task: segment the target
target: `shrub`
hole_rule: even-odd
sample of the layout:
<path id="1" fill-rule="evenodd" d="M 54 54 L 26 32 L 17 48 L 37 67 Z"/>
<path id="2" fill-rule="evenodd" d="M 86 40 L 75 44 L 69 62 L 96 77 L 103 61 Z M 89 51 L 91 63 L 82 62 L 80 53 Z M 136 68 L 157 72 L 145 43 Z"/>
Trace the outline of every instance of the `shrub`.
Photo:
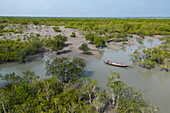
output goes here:
<path id="1" fill-rule="evenodd" d="M 59 29 L 59 27 L 53 27 L 54 31 L 56 32 L 60 32 L 63 31 Z"/>
<path id="2" fill-rule="evenodd" d="M 94 38 L 94 43 L 96 46 L 97 47 L 104 46 L 105 44 L 104 38 L 100 36 L 98 36 Z"/>
<path id="3" fill-rule="evenodd" d="M 69 36 L 72 37 L 76 37 L 76 33 L 75 32 L 71 32 L 73 33 Z"/>
<path id="4" fill-rule="evenodd" d="M 87 54 L 88 53 L 90 49 L 86 43 L 84 43 L 78 48 L 83 51 L 83 54 Z"/>
<path id="5" fill-rule="evenodd" d="M 94 38 L 99 35 L 96 34 L 94 33 L 89 33 L 85 35 L 86 40 L 93 41 L 94 41 Z"/>
<path id="6" fill-rule="evenodd" d="M 20 31 L 15 31 L 12 33 L 17 33 L 15 34 L 19 33 L 20 34 L 24 32 Z"/>

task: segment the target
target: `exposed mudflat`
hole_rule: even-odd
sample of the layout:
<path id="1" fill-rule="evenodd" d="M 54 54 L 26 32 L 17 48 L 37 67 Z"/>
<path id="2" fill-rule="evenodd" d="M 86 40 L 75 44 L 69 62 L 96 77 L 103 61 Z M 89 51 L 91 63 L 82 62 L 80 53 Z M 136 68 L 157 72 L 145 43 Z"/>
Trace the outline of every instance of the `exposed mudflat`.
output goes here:
<path id="1" fill-rule="evenodd" d="M 39 34 L 41 38 L 46 38 L 55 36 L 60 34 L 64 35 L 68 37 L 68 39 L 66 42 L 65 46 L 63 50 L 61 50 L 59 55 L 56 54 L 56 51 L 52 52 L 52 53 L 49 51 L 48 50 L 43 53 L 45 54 L 38 54 L 31 56 L 28 57 L 28 61 L 33 61 L 31 60 L 39 59 L 43 57 L 43 55 L 49 56 L 50 58 L 59 57 L 67 57 L 71 58 L 76 56 L 77 57 L 81 57 L 85 59 L 86 60 L 98 60 L 101 58 L 101 54 L 99 53 L 99 49 L 95 46 L 91 44 L 88 44 L 89 48 L 91 49 L 89 52 L 89 54 L 82 54 L 82 51 L 79 50 L 79 48 L 83 43 L 87 43 L 87 42 L 83 34 L 85 32 L 80 31 L 76 29 L 70 28 L 65 28 L 65 26 L 58 26 L 61 31 L 62 29 L 62 32 L 55 32 L 52 27 L 54 27 L 54 26 L 36 25 L 21 25 L 15 24 L 17 25 L 10 25 L 4 29 L 19 29 L 23 31 L 23 33 L 22 34 L 18 34 L 12 33 L 5 34 L 5 36 L 0 36 L 0 38 L 9 39 L 19 39 L 24 41 L 24 39 L 26 36 L 30 36 L 32 34 Z M 69 36 L 73 33 L 71 32 L 75 32 L 76 33 L 76 37 L 71 37 Z"/>

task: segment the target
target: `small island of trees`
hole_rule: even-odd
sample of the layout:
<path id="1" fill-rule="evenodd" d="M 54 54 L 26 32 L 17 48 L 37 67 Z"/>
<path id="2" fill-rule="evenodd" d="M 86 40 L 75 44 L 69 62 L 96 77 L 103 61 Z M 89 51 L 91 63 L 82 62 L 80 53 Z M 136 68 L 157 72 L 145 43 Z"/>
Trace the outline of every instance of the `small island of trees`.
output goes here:
<path id="1" fill-rule="evenodd" d="M 141 66 L 149 69 L 154 68 L 155 64 L 160 64 L 163 70 L 164 68 L 167 71 L 169 71 L 170 67 L 170 48 L 169 50 L 170 46 L 170 37 L 166 37 L 164 40 L 166 41 L 164 42 L 158 47 L 145 49 L 141 51 L 135 50 L 135 51 L 131 56 L 133 61 L 135 61 L 139 62 L 139 63 Z"/>
<path id="2" fill-rule="evenodd" d="M 83 51 L 83 54 L 88 54 L 88 53 L 90 49 L 86 43 L 84 43 L 78 48 Z"/>

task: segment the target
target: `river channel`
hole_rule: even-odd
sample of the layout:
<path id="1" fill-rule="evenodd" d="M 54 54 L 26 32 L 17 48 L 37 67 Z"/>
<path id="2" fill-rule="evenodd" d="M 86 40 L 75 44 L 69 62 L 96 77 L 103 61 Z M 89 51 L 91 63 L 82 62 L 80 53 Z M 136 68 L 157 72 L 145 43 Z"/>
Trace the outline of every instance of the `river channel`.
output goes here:
<path id="1" fill-rule="evenodd" d="M 99 87 L 104 88 L 105 90 L 107 82 L 107 77 L 109 76 L 109 72 L 112 71 L 120 73 L 122 76 L 121 80 L 128 84 L 129 85 L 138 89 L 142 92 L 144 98 L 149 100 L 152 104 L 154 104 L 158 106 L 160 110 L 158 111 L 161 113 L 167 113 L 169 112 L 170 100 L 169 96 L 170 94 L 170 72 L 162 71 L 160 70 L 159 66 L 157 66 L 153 69 L 148 70 L 141 67 L 131 61 L 129 55 L 133 53 L 135 49 L 141 48 L 141 46 L 145 46 L 146 48 L 151 47 L 153 47 L 163 42 L 158 39 L 151 40 L 147 39 L 143 39 L 143 44 L 139 44 L 135 37 L 130 39 L 136 42 L 136 44 L 132 46 L 128 46 L 121 50 L 105 49 L 102 58 L 98 61 L 87 61 L 87 66 L 85 69 L 85 76 L 89 77 L 94 80 L 97 80 L 98 82 Z M 13 72 L 17 73 L 21 73 L 25 70 L 30 70 L 43 77 L 45 77 L 45 59 L 35 61 L 28 63 L 22 64 L 24 63 L 17 63 L 19 62 L 1 64 L 0 67 L 0 74 L 12 73 Z M 118 63 L 122 62 L 126 64 L 131 65 L 131 67 L 126 68 L 116 67 L 104 64 L 103 61 L 106 60 L 110 60 L 114 62 L 118 62 Z M 0 86 L 4 85 L 4 81 L 0 81 Z"/>

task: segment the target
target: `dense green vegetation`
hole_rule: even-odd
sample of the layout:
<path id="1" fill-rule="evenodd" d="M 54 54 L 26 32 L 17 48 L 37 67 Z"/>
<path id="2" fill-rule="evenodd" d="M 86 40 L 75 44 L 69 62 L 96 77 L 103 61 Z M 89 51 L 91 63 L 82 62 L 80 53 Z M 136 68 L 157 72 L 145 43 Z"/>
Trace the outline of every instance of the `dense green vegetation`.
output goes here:
<path id="1" fill-rule="evenodd" d="M 107 85 L 109 90 L 103 90 L 97 87 L 97 82 L 88 78 L 80 78 L 84 73 L 84 69 L 86 65 L 84 60 L 79 58 L 74 58 L 71 60 L 67 58 L 57 58 L 51 61 L 47 61 L 46 66 L 46 75 L 52 78 L 40 79 L 34 72 L 26 71 L 21 76 L 14 73 L 1 76 L 2 80 L 8 81 L 6 85 L 0 89 L 0 112 L 18 113 L 19 112 L 48 112 L 55 113 L 53 112 L 62 113 L 95 113 L 99 112 L 101 113 L 105 111 L 109 105 L 116 109 L 117 112 L 122 113 L 126 112 L 129 113 L 133 112 L 136 113 L 152 113 L 157 111 L 156 106 L 151 106 L 149 102 L 144 100 L 143 99 L 140 92 L 131 87 L 119 80 L 121 76 L 117 73 L 113 73 L 108 78 L 108 83 Z M 104 46 L 106 42 L 112 41 L 127 41 L 127 37 L 132 37 L 132 34 L 136 34 L 144 38 L 144 36 L 161 35 L 170 35 L 170 19 L 120 19 L 98 18 L 28 18 L 24 18 L 12 17 L 14 18 L 0 17 L 0 36 L 2 35 L 16 33 L 23 33 L 25 29 L 32 29 L 26 25 L 33 25 L 63 26 L 78 29 L 84 32 L 85 38 L 90 41 L 98 47 Z M 7 39 L 4 36 L 0 41 L 0 62 L 9 61 L 25 61 L 29 55 L 33 55 L 47 48 L 52 52 L 57 50 L 57 54 L 63 49 L 66 41 L 67 41 L 67 37 L 62 35 L 57 35 L 53 37 L 50 36 L 45 38 L 40 38 L 40 34 L 36 34 L 32 33 L 31 35 L 26 35 L 22 40 L 18 35 L 18 39 Z M 151 68 L 160 63 L 163 69 L 170 70 L 170 39 L 168 36 L 163 44 L 158 47 L 146 49 L 141 51 L 136 50 L 132 56 L 132 59 L 139 62 L 142 67 Z M 79 49 L 85 53 L 89 51 L 88 46 L 84 43 Z M 60 27 L 53 27 L 54 31 L 61 32 Z M 75 37 L 76 35 L 74 31 L 70 37 Z"/>
<path id="2" fill-rule="evenodd" d="M 121 81 L 120 80 L 121 76 L 120 74 L 115 72 L 111 72 L 111 75 L 115 75 L 113 76 L 109 76 L 108 79 L 108 83 L 107 85 L 112 93 L 113 103 L 111 103 L 115 106 L 117 106 L 117 112 L 120 113 L 126 113 L 124 112 L 131 113 L 152 113 L 157 111 L 158 110 L 157 106 L 151 106 L 148 101 L 143 100 L 142 97 L 141 93 L 132 87 L 130 87 L 126 84 Z"/>
<path id="3" fill-rule="evenodd" d="M 24 61 L 26 57 L 29 57 L 27 56 L 32 55 L 38 52 L 42 49 L 42 44 L 40 43 L 40 39 L 38 38 L 32 37 L 28 37 L 28 41 L 24 41 L 24 42 L 19 40 L 15 40 L 7 39 L 3 40 L 2 38 L 0 41 L 0 62 L 7 61 Z"/>
<path id="4" fill-rule="evenodd" d="M 69 81 L 74 80 L 84 73 L 83 69 L 86 67 L 85 61 L 83 59 L 75 57 L 71 60 L 73 61 L 69 61 L 69 59 L 64 57 L 62 58 L 55 58 L 55 60 L 51 61 L 52 62 L 48 61 L 46 63 L 46 68 L 47 72 L 46 75 L 48 76 L 52 75 L 52 76 L 57 78 L 62 82 L 68 83 Z"/>
<path id="5" fill-rule="evenodd" d="M 60 49 L 61 51 L 64 47 L 65 43 L 66 40 L 67 42 L 67 37 L 63 35 L 57 35 L 53 37 L 47 38 L 41 38 L 37 37 L 41 35 L 38 34 L 36 34 L 34 35 L 32 34 L 31 36 L 27 36 L 25 40 L 24 41 L 20 39 L 15 40 L 9 39 L 0 39 L 0 62 L 9 61 L 20 61 L 22 62 L 26 60 L 26 59 L 29 55 L 33 55 L 44 50 L 44 49 L 49 47 L 51 50 L 52 51 L 57 51 L 58 54 Z"/>
<path id="6" fill-rule="evenodd" d="M 12 29 L 4 29 L 0 30 L 0 36 L 6 35 L 5 34 L 10 32 L 13 33 L 18 34 L 16 33 L 20 34 L 24 32 L 20 31 L 16 31 Z"/>
<path id="7" fill-rule="evenodd" d="M 72 37 L 76 37 L 76 33 L 75 32 L 71 32 L 73 33 L 69 36 Z"/>
<path id="8" fill-rule="evenodd" d="M 51 38 L 52 37 L 46 38 L 42 38 L 42 42 L 45 47 L 49 47 L 51 50 L 51 52 L 56 51 L 57 51 L 57 54 L 59 54 L 59 50 L 62 50 L 64 47 L 66 40 L 67 42 L 67 37 L 63 35 L 59 34 L 60 35 L 57 35 Z"/>
<path id="9" fill-rule="evenodd" d="M 131 33 L 132 34 L 136 34 L 139 35 L 143 37 L 149 35 L 149 36 L 156 35 L 170 35 L 170 23 L 169 19 L 137 19 L 133 18 L 123 19 L 95 18 L 41 18 L 29 18 L 5 17 L 1 17 L 0 20 L 0 35 L 4 35 L 3 34 L 12 32 L 13 33 L 23 33 L 22 29 L 27 29 L 27 25 L 33 24 L 36 25 L 41 25 L 60 26 L 60 25 L 71 28 L 75 28 L 84 31 L 85 38 L 90 41 L 94 44 L 97 46 L 95 47 L 105 46 L 105 43 L 111 41 L 127 41 L 127 37 L 132 37 Z M 1 45 L 0 60 L 3 61 L 16 61 L 20 60 L 21 61 L 26 58 L 26 56 L 33 54 L 34 54 L 39 51 L 39 47 L 41 47 L 39 41 L 39 46 L 35 46 L 35 44 L 31 45 L 34 41 L 30 42 L 25 41 L 23 42 L 19 37 L 17 41 L 12 40 L 14 41 L 9 40 L 5 42 L 6 37 L 2 37 L 5 39 L 1 41 Z M 145 50 L 141 53 L 137 51 L 136 50 L 133 56 L 133 60 L 140 61 L 140 64 L 144 67 L 150 68 L 154 67 L 154 64 L 158 63 L 159 65 L 160 63 L 163 68 L 169 68 L 169 58 L 168 60 L 169 54 L 169 48 L 168 44 L 161 44 L 163 45 L 158 48 L 153 48 L 146 50 Z M 53 51 L 57 51 L 57 53 L 64 48 L 63 47 L 66 40 L 62 40 L 61 38 L 57 38 L 61 36 L 62 35 L 55 37 L 51 37 L 47 39 L 42 39 L 41 42 L 43 42 L 43 46 L 48 47 Z M 61 32 L 61 30 L 57 27 L 53 27 L 53 29 L 57 32 Z M 75 32 L 74 31 L 71 35 L 71 36 L 75 36 Z M 14 43 L 14 44 L 9 47 L 10 43 Z M 14 28 L 9 24 L 13 24 Z M 6 49 L 3 48 L 5 45 L 9 45 L 4 48 Z M 21 44 L 21 47 L 16 46 Z M 141 43 L 143 42 L 139 40 L 140 44 Z M 36 37 L 39 37 L 38 33 Z M 25 48 L 26 52 L 23 52 Z M 24 46 L 24 44 L 26 45 L 28 46 Z M 22 48 L 22 50 L 19 49 Z"/>
<path id="10" fill-rule="evenodd" d="M 60 32 L 63 31 L 59 29 L 59 27 L 53 27 L 54 31 L 56 32 Z"/>
<path id="11" fill-rule="evenodd" d="M 79 58 L 73 58 L 71 61 L 66 58 L 57 58 L 52 61 L 48 61 L 46 65 L 47 72 L 46 75 L 52 78 L 40 79 L 35 73 L 30 71 L 26 71 L 21 75 L 16 74 L 14 73 L 1 76 L 2 80 L 8 81 L 5 86 L 0 88 L 0 101 L 1 103 L 0 108 L 0 112 L 5 113 L 19 113 L 17 112 L 32 113 L 46 112 L 55 113 L 103 113 L 107 109 L 108 105 L 114 107 L 119 113 L 123 113 L 125 112 L 129 113 L 133 112 L 142 113 L 152 113 L 156 112 L 157 108 L 153 106 L 151 106 L 149 102 L 142 99 L 141 93 L 133 88 L 128 86 L 124 83 L 119 80 L 120 76 L 118 73 L 112 73 L 108 78 L 108 84 L 109 90 L 107 91 L 97 88 L 97 81 L 86 78 L 80 78 L 80 75 L 84 73 L 83 69 L 85 68 L 85 64 L 83 59 Z"/>
<path id="12" fill-rule="evenodd" d="M 105 41 L 111 40 L 120 41 L 127 41 L 126 37 L 129 36 L 133 36 L 128 34 L 135 34 L 139 35 L 143 37 L 145 36 L 160 35 L 170 35 L 170 19 L 137 19 L 133 18 L 123 19 L 117 19 L 111 18 L 113 19 L 107 18 L 66 18 L 23 18 L 13 17 L 8 18 L 2 17 L 0 19 L 0 23 L 4 26 L 8 24 L 18 24 L 25 25 L 29 24 L 42 25 L 59 26 L 61 25 L 69 28 L 73 28 L 78 29 L 82 31 L 93 33 L 97 35 L 102 36 L 102 39 Z M 53 27 L 53 28 L 56 32 L 60 32 L 62 31 L 58 28 L 60 27 Z M 101 39 L 100 38 L 95 40 L 100 40 L 97 44 L 97 46 L 101 46 L 102 45 L 101 41 L 102 43 Z M 89 40 L 93 40 L 94 41 L 93 39 L 89 39 Z M 3 34 L 3 32 L 0 33 Z"/>
<path id="13" fill-rule="evenodd" d="M 166 41 L 164 42 L 158 47 L 151 48 L 145 49 L 141 51 L 137 50 L 130 56 L 132 56 L 132 60 L 135 61 L 139 62 L 141 66 L 142 66 L 146 68 L 150 68 L 149 69 L 154 67 L 156 63 L 157 64 L 160 64 L 162 68 L 168 71 L 170 68 L 170 37 L 168 37 L 164 39 Z"/>
<path id="14" fill-rule="evenodd" d="M 131 18 L 125 19 L 121 19 L 97 18 L 54 18 L 24 18 L 12 17 L 14 18 L 9 17 L 9 18 L 1 17 L 0 19 L 0 23 L 3 24 L 7 24 L 5 23 L 12 24 L 20 24 L 20 23 L 24 25 L 26 24 L 30 24 L 35 23 L 35 21 L 42 25 L 65 25 L 66 27 L 75 28 L 85 31 L 93 31 L 99 34 L 114 33 L 116 33 L 114 32 L 120 33 L 137 34 L 142 36 L 149 35 L 169 35 L 170 33 L 170 20 L 168 19 L 139 19 Z"/>
<path id="15" fill-rule="evenodd" d="M 8 33 L 11 33 L 20 34 L 24 32 L 20 29 L 14 29 L 10 28 L 4 29 L 8 26 L 3 24 L 1 25 L 0 23 L 0 36 L 2 36 Z"/>
<path id="16" fill-rule="evenodd" d="M 78 48 L 83 51 L 83 54 L 87 54 L 88 53 L 90 49 L 86 43 L 84 43 Z"/>
<path id="17" fill-rule="evenodd" d="M 127 37 L 132 37 L 131 33 L 139 35 L 143 37 L 147 35 L 170 35 L 170 23 L 169 19 L 135 19 L 131 18 L 125 19 L 93 18 L 38 18 L 25 18 L 9 17 L 11 18 L 5 17 L 0 17 L 0 35 L 3 35 L 7 33 L 23 33 L 25 29 L 28 29 L 28 25 L 32 24 L 37 25 L 45 25 L 56 26 L 52 28 L 57 32 L 61 32 L 58 26 L 62 25 L 66 27 L 79 29 L 86 32 L 84 34 L 87 41 L 88 39 L 92 43 L 96 45 L 96 47 L 105 46 L 105 43 L 111 41 L 127 41 Z M 10 39 L 5 41 L 6 37 L 2 37 L 5 39 L 1 40 L 0 51 L 0 61 L 22 61 L 29 55 L 35 54 L 45 46 L 46 47 L 50 48 L 51 52 L 57 51 L 57 55 L 64 47 L 64 44 L 66 40 L 66 37 L 63 41 L 61 34 L 60 36 L 51 37 L 47 39 L 43 38 L 40 43 L 39 39 L 35 41 L 27 41 L 29 40 L 24 41 L 19 38 L 16 40 L 12 40 Z M 169 48 L 168 44 L 162 44 L 162 46 L 145 50 L 141 53 L 137 51 L 132 55 L 134 60 L 139 61 L 142 66 L 148 68 L 153 68 L 156 63 L 160 64 L 164 68 L 169 68 L 169 58 L 168 60 L 169 54 Z M 71 35 L 73 37 L 77 35 L 73 31 Z M 35 37 L 39 37 L 38 33 Z M 140 39 L 139 41 L 141 44 L 142 42 Z M 34 37 L 32 36 L 25 36 L 28 37 Z M 36 42 L 36 44 L 32 43 Z"/>
<path id="18" fill-rule="evenodd" d="M 101 36 L 97 35 L 99 34 L 93 33 L 87 33 L 85 36 L 86 40 L 92 41 L 97 47 L 104 46 L 105 44 L 105 39 Z"/>

